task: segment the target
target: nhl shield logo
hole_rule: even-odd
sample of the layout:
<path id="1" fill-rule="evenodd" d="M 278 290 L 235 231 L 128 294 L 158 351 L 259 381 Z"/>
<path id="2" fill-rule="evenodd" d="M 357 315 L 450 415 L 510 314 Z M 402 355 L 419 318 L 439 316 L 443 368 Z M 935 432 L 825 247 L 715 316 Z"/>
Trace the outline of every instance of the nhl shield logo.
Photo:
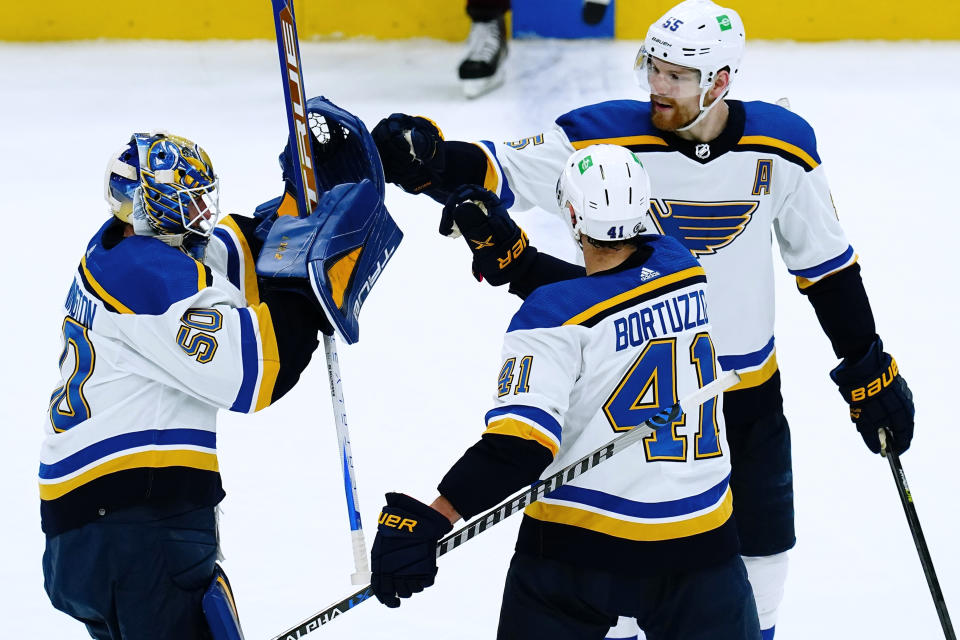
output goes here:
<path id="1" fill-rule="evenodd" d="M 700 159 L 706 159 L 711 155 L 710 144 L 704 143 L 696 145 L 695 150 L 695 155 Z"/>

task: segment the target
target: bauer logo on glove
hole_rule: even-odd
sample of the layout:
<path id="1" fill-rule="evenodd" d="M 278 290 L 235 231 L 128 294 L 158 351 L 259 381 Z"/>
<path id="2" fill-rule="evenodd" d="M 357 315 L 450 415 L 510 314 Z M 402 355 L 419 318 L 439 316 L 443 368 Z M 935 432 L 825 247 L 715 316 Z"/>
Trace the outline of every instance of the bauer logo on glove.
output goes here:
<path id="1" fill-rule="evenodd" d="M 402 518 L 398 515 L 381 512 L 377 523 L 386 527 L 395 528 L 399 530 L 406 529 L 410 532 L 413 533 L 418 521 L 408 518 Z"/>
<path id="2" fill-rule="evenodd" d="M 850 397 L 850 402 L 861 402 L 867 398 L 875 396 L 883 389 L 890 386 L 898 374 L 898 367 L 895 359 L 891 358 L 890 363 L 886 371 L 866 384 L 851 390 Z"/>

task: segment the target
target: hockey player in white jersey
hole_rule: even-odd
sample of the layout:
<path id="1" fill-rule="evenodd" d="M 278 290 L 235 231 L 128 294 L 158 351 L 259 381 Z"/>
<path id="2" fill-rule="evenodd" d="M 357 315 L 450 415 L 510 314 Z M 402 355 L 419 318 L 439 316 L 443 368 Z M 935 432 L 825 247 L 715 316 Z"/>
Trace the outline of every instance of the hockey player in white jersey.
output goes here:
<path id="1" fill-rule="evenodd" d="M 54 606 L 83 622 L 91 636 L 103 640 L 192 639 L 239 640 L 242 636 L 227 578 L 217 564 L 216 505 L 225 497 L 218 471 L 216 417 L 219 409 L 253 413 L 270 405 L 294 386 L 318 344 L 318 332 L 341 331 L 356 338 L 356 317 L 340 308 L 330 308 L 314 293 L 330 283 L 292 278 L 290 261 L 277 247 L 265 252 L 269 262 L 282 262 L 288 274 L 256 268 L 261 247 L 276 245 L 275 230 L 285 226 L 284 244 L 302 260 L 325 262 L 331 239 L 350 226 L 356 245 L 377 250 L 383 239 L 399 234 L 381 203 L 382 180 L 376 155 L 366 154 L 372 169 L 351 182 L 333 187 L 318 174 L 318 183 L 329 188 L 313 216 L 299 219 L 291 192 L 259 209 L 257 218 L 229 215 L 217 225 L 219 180 L 205 151 L 189 139 L 162 133 L 135 134 L 107 167 L 106 194 L 113 213 L 91 239 L 75 273 L 66 299 L 59 383 L 50 398 L 39 475 L 42 525 L 47 541 L 43 561 L 45 588 Z M 355 303 L 357 294 L 347 289 L 331 293 Z M 370 275 L 360 260 L 355 266 L 360 283 Z"/>
<path id="2" fill-rule="evenodd" d="M 622 147 L 599 144 L 572 155 L 557 187 L 558 202 L 583 252 L 587 275 L 540 287 L 528 296 L 513 318 L 505 336 L 493 408 L 486 414 L 484 435 L 452 467 L 438 485 L 440 496 L 429 506 L 401 493 L 388 493 L 372 552 L 372 589 L 379 600 L 390 607 L 435 582 L 437 541 L 460 519 L 482 513 L 525 485 L 550 475 L 715 379 L 719 372 L 705 299 L 707 283 L 703 268 L 675 238 L 646 233 L 643 220 L 648 205 L 649 179 L 636 155 Z M 600 640 L 620 615 L 636 617 L 651 640 L 707 638 L 760 639 L 754 600 L 738 550 L 729 483 L 730 464 L 720 397 L 715 398 L 526 508 L 507 576 L 497 636 L 501 639 Z M 448 206 L 449 219 L 463 229 L 511 222 L 497 196 L 479 187 L 465 187 Z"/>
<path id="3" fill-rule="evenodd" d="M 649 91 L 649 101 L 615 100 L 583 107 L 562 115 L 545 131 L 508 143 L 445 141 L 430 120 L 394 113 L 373 130 L 389 180 L 411 193 L 426 193 L 443 204 L 460 184 L 481 184 L 497 193 L 506 205 L 522 209 L 537 206 L 550 212 L 555 176 L 572 151 L 603 142 L 622 145 L 638 153 L 651 177 L 653 188 L 647 225 L 681 241 L 702 263 L 711 281 L 710 309 L 720 364 L 743 372 L 743 381 L 724 396 L 733 468 L 734 510 L 745 561 L 753 584 L 765 639 L 772 638 L 786 575 L 787 552 L 795 543 L 789 428 L 783 414 L 774 337 L 774 292 L 771 238 L 775 236 L 784 262 L 813 306 L 821 326 L 841 363 L 829 373 L 850 406 L 850 416 L 871 452 L 879 452 L 878 427 L 890 427 L 898 452 L 908 449 L 912 437 L 914 408 L 911 393 L 878 336 L 855 252 L 838 222 L 811 126 L 800 117 L 772 103 L 735 101 L 726 97 L 739 71 L 745 40 L 743 23 L 737 13 L 707 0 L 689 0 L 669 10 L 651 26 L 634 66 L 641 86 Z M 474 252 L 474 269 L 494 285 L 509 282 L 512 291 L 524 297 L 541 283 L 578 274 L 576 269 L 527 247 L 522 260 L 490 263 Z M 517 240 L 509 235 L 490 240 L 501 255 Z"/>

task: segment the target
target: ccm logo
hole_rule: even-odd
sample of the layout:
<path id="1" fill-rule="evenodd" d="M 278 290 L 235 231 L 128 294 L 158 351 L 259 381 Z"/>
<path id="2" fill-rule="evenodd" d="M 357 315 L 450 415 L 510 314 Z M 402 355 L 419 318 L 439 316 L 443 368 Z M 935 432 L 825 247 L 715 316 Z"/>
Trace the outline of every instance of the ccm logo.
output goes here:
<path id="1" fill-rule="evenodd" d="M 382 512 L 378 520 L 379 524 L 384 526 L 401 530 L 405 528 L 409 530 L 412 533 L 418 521 L 407 518 L 402 519 L 398 516 L 393 514 L 387 514 Z"/>

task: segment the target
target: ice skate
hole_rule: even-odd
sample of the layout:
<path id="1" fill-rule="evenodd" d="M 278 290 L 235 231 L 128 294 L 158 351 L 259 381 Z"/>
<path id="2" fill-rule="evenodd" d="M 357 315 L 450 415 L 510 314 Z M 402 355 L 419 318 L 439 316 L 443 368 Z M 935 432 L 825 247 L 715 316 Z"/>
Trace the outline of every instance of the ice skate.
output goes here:
<path id="1" fill-rule="evenodd" d="M 507 54 L 506 31 L 504 15 L 500 14 L 497 18 L 487 21 L 473 21 L 467 43 L 467 55 L 459 66 L 458 73 L 466 98 L 474 98 L 484 94 L 503 84 L 505 78 L 504 69 L 502 64 Z"/>

